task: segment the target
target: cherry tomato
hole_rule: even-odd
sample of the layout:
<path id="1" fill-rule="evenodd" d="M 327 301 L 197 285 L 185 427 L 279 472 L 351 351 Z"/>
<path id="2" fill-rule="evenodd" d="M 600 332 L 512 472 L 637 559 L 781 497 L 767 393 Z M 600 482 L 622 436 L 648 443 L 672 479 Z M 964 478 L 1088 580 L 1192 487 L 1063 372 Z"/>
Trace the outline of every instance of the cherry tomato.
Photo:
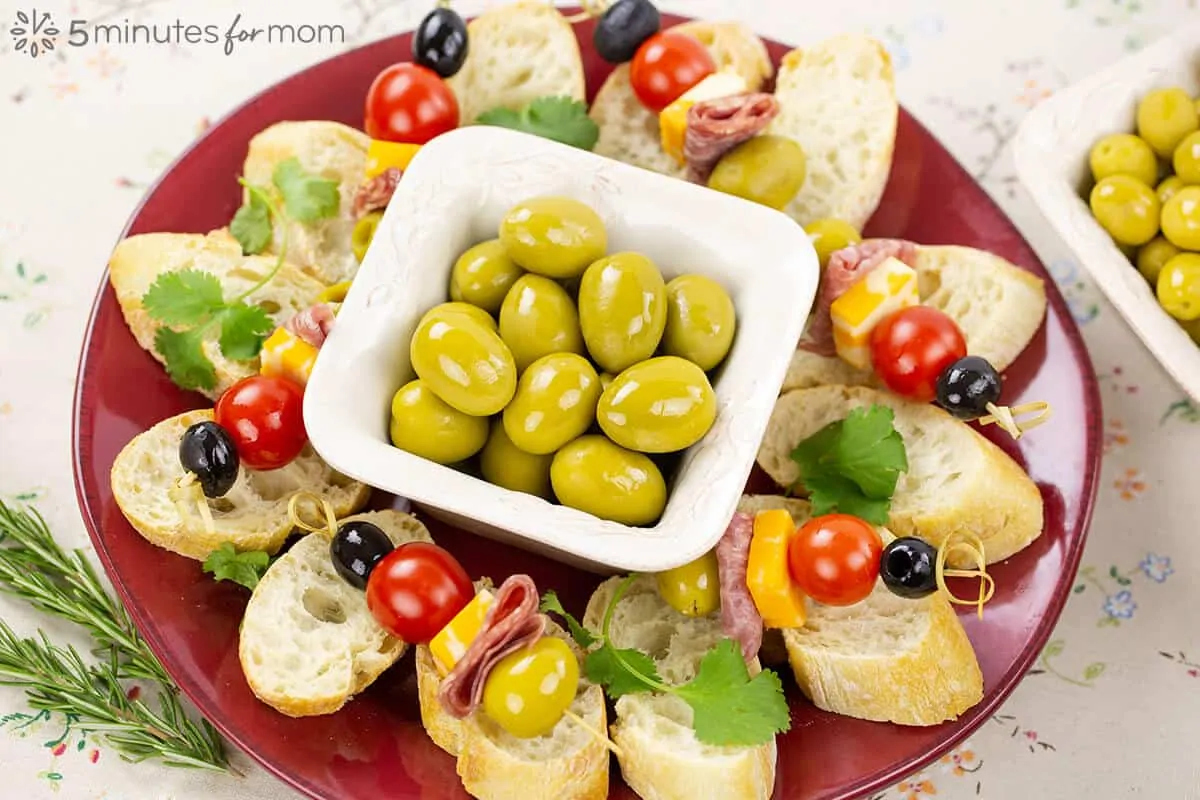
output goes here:
<path id="1" fill-rule="evenodd" d="M 953 363 L 967 355 L 965 338 L 955 322 L 940 310 L 924 306 L 914 306 L 897 312 L 883 319 L 873 330 L 871 336 L 872 361 L 876 373 L 889 389 L 900 395 L 924 402 L 932 401 L 936 395 L 936 383 L 943 371 Z"/>
<path id="2" fill-rule="evenodd" d="M 370 575 L 366 588 L 366 600 L 369 609 L 380 625 L 391 634 L 411 644 L 427 643 L 438 633 L 473 599 L 475 592 L 470 578 L 454 557 L 441 547 L 428 542 L 410 542 L 399 546 L 377 563 Z"/>
<path id="3" fill-rule="evenodd" d="M 409 63 L 398 63 L 384 69 L 375 79 L 368 91 L 365 107 L 365 132 L 374 139 L 422 145 L 439 135 L 457 128 L 459 124 L 459 106 L 454 93 L 438 74 L 428 68 Z"/>
<path id="4" fill-rule="evenodd" d="M 699 41 L 682 34 L 664 32 L 655 35 L 646 40 L 637 51 L 631 64 L 630 80 L 635 93 L 644 106 L 655 113 L 660 112 L 694 86 L 716 71 L 716 65 L 708 51 Z"/>
<path id="5" fill-rule="evenodd" d="M 298 456 L 308 440 L 302 414 L 303 390 L 294 382 L 279 377 L 253 376 L 239 381 L 224 392 L 215 406 L 215 422 L 230 433 L 242 462 L 248 467 L 258 470 L 273 470 L 285 466 Z"/>
<path id="6" fill-rule="evenodd" d="M 831 514 L 811 519 L 797 530 L 788 547 L 789 571 L 792 579 L 803 592 L 815 601 L 830 606 L 847 606 L 862 601 L 871 593 L 879 576 L 882 542 L 875 528 L 860 518 L 844 514 Z"/>

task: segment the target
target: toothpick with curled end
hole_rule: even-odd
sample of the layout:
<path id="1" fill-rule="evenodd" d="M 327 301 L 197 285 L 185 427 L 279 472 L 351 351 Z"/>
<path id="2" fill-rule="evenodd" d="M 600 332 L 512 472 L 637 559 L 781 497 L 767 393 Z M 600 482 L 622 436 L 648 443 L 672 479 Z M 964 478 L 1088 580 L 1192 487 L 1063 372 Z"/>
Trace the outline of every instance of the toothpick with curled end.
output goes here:
<path id="1" fill-rule="evenodd" d="M 602 16 L 607 10 L 609 3 L 605 0 L 581 0 L 582 11 L 574 15 L 569 16 L 565 18 L 568 23 L 573 24 Z"/>
<path id="2" fill-rule="evenodd" d="M 985 406 L 990 415 L 979 418 L 978 423 L 983 426 L 995 424 L 1012 436 L 1015 440 L 1020 438 L 1026 432 L 1046 422 L 1050 419 L 1052 411 L 1050 404 L 1043 401 L 1037 401 L 1010 408 L 989 403 Z M 1031 418 L 1020 422 L 1017 417 L 1034 414 Z"/>
<path id="3" fill-rule="evenodd" d="M 212 536 L 215 532 L 215 525 L 210 508 L 196 477 L 195 473 L 189 471 L 183 477 L 176 481 L 168 491 L 169 496 L 179 513 L 182 520 L 186 522 L 190 517 L 191 504 L 195 506 L 204 525 L 206 533 Z"/>
<path id="4" fill-rule="evenodd" d="M 326 499 L 308 492 L 301 491 L 296 493 L 289 499 L 288 508 L 289 519 L 293 526 L 310 533 L 322 533 L 333 539 L 337 534 L 338 530 L 336 514 L 330 502 Z M 300 513 L 300 503 L 306 500 L 310 501 L 317 506 L 323 518 L 323 524 L 312 525 L 305 521 Z"/>
<path id="5" fill-rule="evenodd" d="M 983 619 L 983 606 L 993 597 L 995 590 L 995 581 L 986 571 L 986 558 L 983 542 L 972 534 L 951 534 L 938 550 L 935 566 L 935 574 L 938 587 L 952 604 L 977 606 L 979 619 Z M 979 598 L 970 600 L 959 598 L 950 591 L 945 582 L 945 577 L 980 578 Z M 945 569 L 945 563 L 949 555 L 956 550 L 966 552 L 978 565 L 976 570 Z M 952 541 L 956 536 L 961 537 L 964 541 Z"/>
<path id="6" fill-rule="evenodd" d="M 619 759 L 623 757 L 623 751 L 605 735 L 596 729 L 583 719 L 569 709 L 563 711 L 564 716 L 565 716 L 600 742 Z"/>

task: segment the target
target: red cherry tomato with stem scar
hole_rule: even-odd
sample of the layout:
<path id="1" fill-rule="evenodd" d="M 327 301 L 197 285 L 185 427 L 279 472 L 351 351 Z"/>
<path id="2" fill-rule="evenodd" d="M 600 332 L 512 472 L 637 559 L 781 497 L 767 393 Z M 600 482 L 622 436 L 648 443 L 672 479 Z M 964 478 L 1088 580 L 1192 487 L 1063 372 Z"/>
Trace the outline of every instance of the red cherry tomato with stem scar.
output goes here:
<path id="1" fill-rule="evenodd" d="M 303 419 L 303 390 L 293 382 L 279 377 L 251 376 L 240 381 L 225 391 L 219 399 L 214 410 L 215 422 L 227 431 L 235 444 L 242 464 L 254 470 L 273 470 L 285 466 L 297 457 L 308 441 Z"/>
<path id="2" fill-rule="evenodd" d="M 368 608 L 381 626 L 391 634 L 411 644 L 427 643 L 438 633 L 473 599 L 475 592 L 468 574 L 452 555 L 437 545 L 425 542 L 409 542 L 399 546 L 377 563 L 371 573 L 365 590 Z"/>
<path id="3" fill-rule="evenodd" d="M 640 46 L 630 66 L 630 81 L 636 95 L 645 107 L 657 114 L 694 86 L 716 71 L 716 65 L 708 50 L 697 40 L 683 34 L 664 32 L 652 36 Z"/>
<path id="4" fill-rule="evenodd" d="M 843 606 L 855 604 L 870 595 L 878 578 L 883 547 L 881 537 L 874 527 L 860 518 L 844 514 L 830 514 L 811 519 L 797 530 L 789 543 L 788 551 L 789 571 L 792 579 L 801 590 L 816 602 L 831 606 Z"/>
<path id="5" fill-rule="evenodd" d="M 922 402 L 929 402 L 935 398 L 937 379 L 950 365 L 967 355 L 967 346 L 963 334 L 953 319 L 937 309 L 926 306 L 913 306 L 890 315 L 877 324 L 871 334 L 871 351 L 874 370 L 887 387 L 897 394 Z"/>
<path id="6" fill-rule="evenodd" d="M 458 127 L 460 111 L 454 92 L 438 74 L 428 68 L 410 63 L 397 63 L 386 68 L 376 77 L 368 91 L 365 106 L 365 132 L 373 139 L 421 145 L 440 135 Z"/>

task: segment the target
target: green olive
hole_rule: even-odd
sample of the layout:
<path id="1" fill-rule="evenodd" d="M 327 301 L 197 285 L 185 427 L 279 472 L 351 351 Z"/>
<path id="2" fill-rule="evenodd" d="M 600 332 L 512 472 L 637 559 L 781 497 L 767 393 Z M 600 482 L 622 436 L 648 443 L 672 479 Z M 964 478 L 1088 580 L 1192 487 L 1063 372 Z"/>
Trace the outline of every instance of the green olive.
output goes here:
<path id="1" fill-rule="evenodd" d="M 711 428 L 716 416 L 716 402 L 713 390 L 704 371 L 689 361 L 673 356 L 662 356 L 639 363 L 621 373 L 601 395 L 597 411 L 597 420 L 604 433 L 620 446 L 643 453 L 666 453 L 680 451 L 699 441 Z"/>
<path id="2" fill-rule="evenodd" d="M 585 352 L 579 316 L 574 304 L 564 289 L 554 281 L 538 275 L 527 274 L 518 279 L 507 294 L 501 307 L 499 318 L 499 330 L 501 337 L 512 352 L 518 371 L 524 371 L 531 363 L 545 355 L 562 352 L 581 354 Z"/>
<path id="3" fill-rule="evenodd" d="M 620 447 L 602 435 L 585 435 L 567 444 L 555 454 L 551 469 L 551 481 L 556 496 L 563 505 L 580 510 L 600 518 L 631 526 L 648 526 L 657 521 L 666 506 L 666 484 L 659 469 L 649 457 Z"/>
<path id="4" fill-rule="evenodd" d="M 705 371 L 712 370 L 725 358 L 731 347 L 736 327 L 736 314 L 732 300 L 721 285 L 708 277 L 693 274 L 680 276 L 667 283 L 667 321 L 663 339 L 664 354 L 677 356 L 691 361 Z"/>
<path id="5" fill-rule="evenodd" d="M 475 305 L 460 301 L 452 301 L 436 306 L 427 313 L 435 313 L 439 314 L 446 313 L 454 314 L 455 313 L 464 315 L 477 321 L 493 331 L 498 331 L 497 321 L 487 312 Z"/>
<path id="6" fill-rule="evenodd" d="M 861 243 L 862 239 L 860 232 L 851 225 L 843 220 L 832 218 L 825 218 L 813 221 L 804 227 L 817 254 L 820 267 L 824 269 L 832 253 L 850 245 Z"/>
<path id="7" fill-rule="evenodd" d="M 1090 165 L 1095 180 L 1099 181 L 1111 175 L 1128 175 L 1148 185 L 1154 185 L 1158 175 L 1158 163 L 1154 152 L 1144 140 L 1131 134 L 1113 134 L 1103 137 L 1092 149 L 1090 155 Z"/>
<path id="8" fill-rule="evenodd" d="M 1185 322 L 1200 319 L 1200 253 L 1181 253 L 1168 261 L 1163 267 L 1158 277 L 1156 294 L 1160 304 L 1172 317 Z"/>
<path id="9" fill-rule="evenodd" d="M 1188 186 L 1176 193 L 1162 208 L 1161 222 L 1163 235 L 1173 244 L 1183 250 L 1192 251 L 1200 251 L 1200 186 Z"/>
<path id="10" fill-rule="evenodd" d="M 1112 175 L 1101 180 L 1093 189 L 1090 196 L 1090 207 L 1098 222 L 1118 243 L 1129 245 L 1141 245 L 1151 240 L 1158 232 L 1160 205 L 1156 194 L 1148 185 L 1126 175 Z"/>
<path id="11" fill-rule="evenodd" d="M 580 677 L 578 660 L 568 645 L 560 637 L 544 636 L 535 642 L 505 656 L 497 662 L 488 674 L 482 693 L 482 708 L 485 714 L 511 735 L 518 738 L 532 738 L 546 735 L 553 731 L 575 698 Z"/>
<path id="12" fill-rule="evenodd" d="M 708 181 L 710 188 L 780 210 L 786 207 L 800 191 L 806 179 L 806 158 L 803 149 L 796 141 L 784 136 L 760 135 L 734 148 L 719 161 Z"/>
<path id="13" fill-rule="evenodd" d="M 459 411 L 474 416 L 489 416 L 499 412 L 511 401 L 516 389 L 517 373 L 512 354 L 496 332 L 468 314 L 436 307 L 422 316 L 410 343 L 410 359 L 415 372 L 438 397 Z"/>
<path id="14" fill-rule="evenodd" d="M 505 431 L 502 419 L 494 418 L 487 441 L 480 454 L 480 465 L 483 478 L 489 482 L 500 487 L 541 497 L 547 500 L 551 499 L 550 468 L 553 455 L 536 455 L 525 452 L 514 445 Z"/>
<path id="15" fill-rule="evenodd" d="M 452 271 L 450 285 L 451 298 L 473 304 L 492 314 L 498 313 L 509 290 L 523 272 L 512 260 L 501 242 L 496 239 L 481 243 L 467 250 L 457 261 Z"/>
<path id="16" fill-rule="evenodd" d="M 1143 246 L 1138 251 L 1136 257 L 1136 265 L 1138 270 L 1152 286 L 1156 285 L 1160 272 L 1167 262 L 1181 251 L 1160 235 Z"/>
<path id="17" fill-rule="evenodd" d="M 374 211 L 365 215 L 356 222 L 351 235 L 351 245 L 354 256 L 359 263 L 363 261 L 372 242 L 379 223 L 383 215 L 383 211 Z"/>
<path id="18" fill-rule="evenodd" d="M 390 438 L 395 446 L 421 457 L 443 464 L 452 464 L 469 458 L 483 448 L 488 436 L 488 423 L 487 418 L 467 415 L 451 407 L 435 395 L 419 378 L 408 383 L 395 393 L 391 405 Z"/>
<path id="19" fill-rule="evenodd" d="M 579 291 L 579 313 L 583 336 L 589 354 L 603 370 L 616 373 L 653 355 L 663 336 L 667 318 L 666 290 L 662 275 L 652 260 L 638 253 L 626 252 L 613 255 L 593 263 L 584 274 Z"/>
<path id="20" fill-rule="evenodd" d="M 1173 165 L 1175 173 L 1185 184 L 1190 185 L 1200 184 L 1200 130 L 1189 135 L 1180 142 L 1173 155 Z"/>
<path id="21" fill-rule="evenodd" d="M 615 376 L 607 372 L 602 372 L 599 376 L 602 391 L 608 388 L 614 379 L 615 381 Z"/>
<path id="22" fill-rule="evenodd" d="M 1138 135 L 1161 157 L 1170 158 L 1178 145 L 1186 136 L 1200 128 L 1200 122 L 1195 105 L 1185 90 L 1177 87 L 1149 91 L 1138 104 L 1136 117 Z"/>
<path id="23" fill-rule="evenodd" d="M 584 433 L 592 424 L 601 390 L 599 378 L 591 364 L 582 356 L 571 353 L 556 353 L 539 358 L 522 373 L 514 397 L 503 413 L 503 423 L 509 438 L 515 446 L 529 453 L 541 455 L 551 453 Z"/>
<path id="24" fill-rule="evenodd" d="M 552 278 L 563 279 L 579 276 L 593 261 L 603 257 L 607 249 L 607 235 L 603 221 L 595 211 L 580 201 L 564 197 L 539 197 L 518 204 L 504 216 L 499 229 L 499 237 L 512 260 L 527 271 Z"/>
<path id="25" fill-rule="evenodd" d="M 1160 203 L 1164 204 L 1180 190 L 1186 185 L 1180 177 L 1171 175 L 1159 183 L 1156 189 L 1156 193 L 1159 198 Z"/>
<path id="26" fill-rule="evenodd" d="M 720 583 L 718 566 L 715 551 L 710 551 L 698 559 L 676 568 L 657 573 L 656 579 L 659 595 L 673 608 L 686 616 L 703 617 L 715 612 L 720 607 Z"/>

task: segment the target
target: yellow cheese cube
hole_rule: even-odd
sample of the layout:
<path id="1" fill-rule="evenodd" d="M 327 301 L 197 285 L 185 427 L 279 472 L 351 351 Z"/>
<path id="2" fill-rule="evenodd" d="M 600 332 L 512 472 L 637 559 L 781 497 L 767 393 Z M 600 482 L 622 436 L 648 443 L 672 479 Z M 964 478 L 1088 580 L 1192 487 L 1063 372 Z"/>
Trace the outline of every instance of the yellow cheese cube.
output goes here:
<path id="1" fill-rule="evenodd" d="M 369 180 L 381 174 L 389 168 L 394 167 L 402 171 L 406 169 L 414 156 L 421 149 L 420 145 L 393 142 L 372 139 L 368 147 L 365 179 Z"/>
<path id="2" fill-rule="evenodd" d="M 871 366 L 870 347 L 870 335 L 876 324 L 891 314 L 919 303 L 917 274 L 912 268 L 894 257 L 890 257 L 855 283 L 832 303 L 830 310 L 837 353 L 841 358 L 857 368 L 866 369 Z"/>
<path id="3" fill-rule="evenodd" d="M 480 632 L 494 596 L 486 589 L 481 591 L 430 641 L 429 648 L 439 672 L 444 678 L 465 654 L 468 648 Z"/>
<path id="4" fill-rule="evenodd" d="M 671 104 L 660 113 L 660 121 L 661 143 L 664 151 L 675 159 L 681 164 L 685 163 L 683 150 L 689 109 L 696 103 L 743 93 L 748 90 L 745 79 L 731 69 L 726 68 L 707 77 Z"/>
<path id="5" fill-rule="evenodd" d="M 790 542 L 796 531 L 796 526 L 789 512 L 780 508 L 757 513 L 753 525 L 753 532 L 748 556 L 746 582 L 752 598 L 766 628 L 802 628 L 806 621 L 805 596 L 790 576 L 788 554 Z"/>
<path id="6" fill-rule="evenodd" d="M 264 342 L 260 355 L 261 361 L 260 373 L 265 376 L 286 378 L 303 387 L 310 376 L 318 354 L 318 349 L 294 335 L 285 328 L 280 327 Z"/>

